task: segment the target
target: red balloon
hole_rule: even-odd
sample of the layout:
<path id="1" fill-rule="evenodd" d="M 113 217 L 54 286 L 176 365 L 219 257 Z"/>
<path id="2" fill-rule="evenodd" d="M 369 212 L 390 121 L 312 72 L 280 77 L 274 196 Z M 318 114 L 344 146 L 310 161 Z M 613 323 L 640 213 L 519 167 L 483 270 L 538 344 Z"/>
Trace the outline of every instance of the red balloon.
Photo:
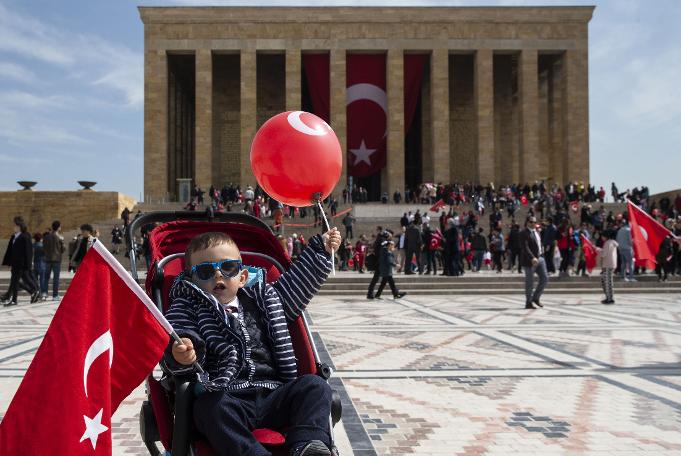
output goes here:
<path id="1" fill-rule="evenodd" d="M 275 115 L 262 125 L 256 134 L 252 143 L 250 154 L 251 166 L 257 181 L 266 193 L 281 203 L 295 207 L 309 206 L 317 196 L 323 199 L 330 195 L 340 177 L 342 168 L 342 154 L 339 142 L 332 128 L 318 116 L 302 111 L 290 111 Z"/>

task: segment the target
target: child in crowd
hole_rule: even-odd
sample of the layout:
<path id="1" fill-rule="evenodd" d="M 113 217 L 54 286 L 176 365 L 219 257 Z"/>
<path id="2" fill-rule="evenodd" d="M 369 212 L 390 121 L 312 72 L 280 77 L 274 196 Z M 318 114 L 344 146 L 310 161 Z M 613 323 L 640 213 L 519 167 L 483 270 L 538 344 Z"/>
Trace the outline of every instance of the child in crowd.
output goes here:
<path id="1" fill-rule="evenodd" d="M 606 298 L 600 302 L 603 304 L 614 304 L 615 302 L 613 298 L 613 275 L 614 271 L 617 266 L 617 252 L 618 244 L 614 239 L 614 233 L 610 230 L 606 230 L 602 233 L 602 237 L 604 240 L 603 248 L 597 248 L 602 261 L 601 281 L 603 289 Z"/>
<path id="2" fill-rule="evenodd" d="M 287 428 L 286 441 L 292 456 L 325 456 L 337 453 L 331 439 L 330 416 L 332 393 L 329 386 L 321 377 L 314 375 L 297 376 L 297 365 L 287 324 L 299 316 L 325 280 L 331 269 L 331 252 L 338 249 L 341 239 L 337 229 L 333 228 L 323 235 L 314 236 L 296 262 L 272 285 L 260 280 L 246 288 L 250 273 L 243 266 L 240 252 L 235 242 L 226 234 L 213 232 L 201 234 L 190 241 L 185 252 L 186 268 L 173 285 L 170 292 L 171 305 L 166 317 L 183 341 L 170 344 L 161 363 L 164 370 L 174 375 L 196 373 L 195 362 L 206 372 L 199 375 L 193 414 L 196 429 L 207 438 L 214 450 L 221 455 L 249 455 L 262 456 L 271 454 L 252 436 L 252 429 L 264 427 Z"/>

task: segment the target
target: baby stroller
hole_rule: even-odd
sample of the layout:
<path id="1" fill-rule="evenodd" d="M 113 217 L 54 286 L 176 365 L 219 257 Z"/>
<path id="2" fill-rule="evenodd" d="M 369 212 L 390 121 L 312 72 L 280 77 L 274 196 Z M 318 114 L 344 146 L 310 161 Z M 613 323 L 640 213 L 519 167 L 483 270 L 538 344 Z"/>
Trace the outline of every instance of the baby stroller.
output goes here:
<path id="1" fill-rule="evenodd" d="M 210 231 L 224 232 L 234 239 L 240 249 L 244 265 L 262 268 L 267 282 L 273 282 L 291 265 L 291 261 L 268 226 L 261 220 L 245 214 L 233 213 L 219 213 L 209 222 L 204 213 L 185 211 L 148 213 L 137 218 L 127 227 L 126 247 L 130 257 L 132 277 L 138 280 L 135 238 L 136 230 L 144 229 L 150 231 L 149 238 L 150 270 L 146 273 L 145 289 L 162 312 L 169 308 L 168 295 L 175 278 L 184 268 L 184 251 L 189 241 L 198 234 Z M 159 456 L 165 453 L 158 449 L 159 441 L 168 454 L 183 456 L 189 454 L 200 456 L 215 454 L 206 441 L 193 430 L 192 409 L 193 394 L 196 377 L 165 377 L 159 381 L 150 374 L 146 381 L 147 399 L 142 405 L 140 413 L 140 432 L 146 447 L 152 456 Z M 328 380 L 332 370 L 320 360 L 304 314 L 288 325 L 298 366 L 298 375 L 316 374 Z M 255 429 L 252 434 L 275 455 L 286 455 L 287 451 L 284 446 L 285 438 L 283 429 Z M 331 418 L 331 428 L 340 420 L 341 412 L 340 398 L 334 391 Z"/>

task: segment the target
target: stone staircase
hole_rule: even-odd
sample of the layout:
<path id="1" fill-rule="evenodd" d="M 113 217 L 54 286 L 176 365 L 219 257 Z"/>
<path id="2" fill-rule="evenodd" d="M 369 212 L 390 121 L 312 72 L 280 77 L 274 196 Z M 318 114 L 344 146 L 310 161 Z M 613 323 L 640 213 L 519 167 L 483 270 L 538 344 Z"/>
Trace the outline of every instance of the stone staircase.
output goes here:
<path id="1" fill-rule="evenodd" d="M 461 294 L 470 295 L 507 294 L 524 295 L 524 275 L 504 270 L 501 274 L 489 271 L 482 271 L 478 273 L 467 272 L 464 276 L 457 277 L 424 275 L 413 275 L 395 274 L 394 279 L 399 290 L 416 295 L 442 295 Z M 320 291 L 320 295 L 338 295 L 352 297 L 365 296 L 373 273 L 337 272 L 335 277 L 330 275 Z M 615 284 L 615 294 L 624 293 L 681 293 L 681 277 L 673 277 L 666 282 L 659 283 L 656 276 L 649 274 L 637 277 L 637 282 L 626 282 L 616 279 Z M 596 271 L 589 277 L 574 277 L 558 278 L 554 275 L 549 278 L 545 294 L 569 294 L 602 293 L 600 277 Z M 390 297 L 390 291 L 386 290 L 385 297 Z"/>

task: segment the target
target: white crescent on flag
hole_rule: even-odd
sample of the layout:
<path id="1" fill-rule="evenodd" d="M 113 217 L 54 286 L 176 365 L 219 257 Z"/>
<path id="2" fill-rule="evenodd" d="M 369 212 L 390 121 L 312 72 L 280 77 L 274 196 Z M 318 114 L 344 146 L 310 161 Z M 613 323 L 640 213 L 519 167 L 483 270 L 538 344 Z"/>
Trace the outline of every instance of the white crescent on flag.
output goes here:
<path id="1" fill-rule="evenodd" d="M 109 367 L 111 367 L 113 359 L 113 342 L 111 334 L 109 330 L 108 330 L 100 336 L 92 343 L 85 356 L 83 378 L 86 398 L 88 396 L 87 387 L 87 378 L 91 366 L 97 358 L 108 350 L 109 352 Z"/>
<path id="2" fill-rule="evenodd" d="M 639 225 L 638 227 L 642 235 L 647 242 L 648 240 L 648 234 L 646 230 L 641 226 Z"/>

